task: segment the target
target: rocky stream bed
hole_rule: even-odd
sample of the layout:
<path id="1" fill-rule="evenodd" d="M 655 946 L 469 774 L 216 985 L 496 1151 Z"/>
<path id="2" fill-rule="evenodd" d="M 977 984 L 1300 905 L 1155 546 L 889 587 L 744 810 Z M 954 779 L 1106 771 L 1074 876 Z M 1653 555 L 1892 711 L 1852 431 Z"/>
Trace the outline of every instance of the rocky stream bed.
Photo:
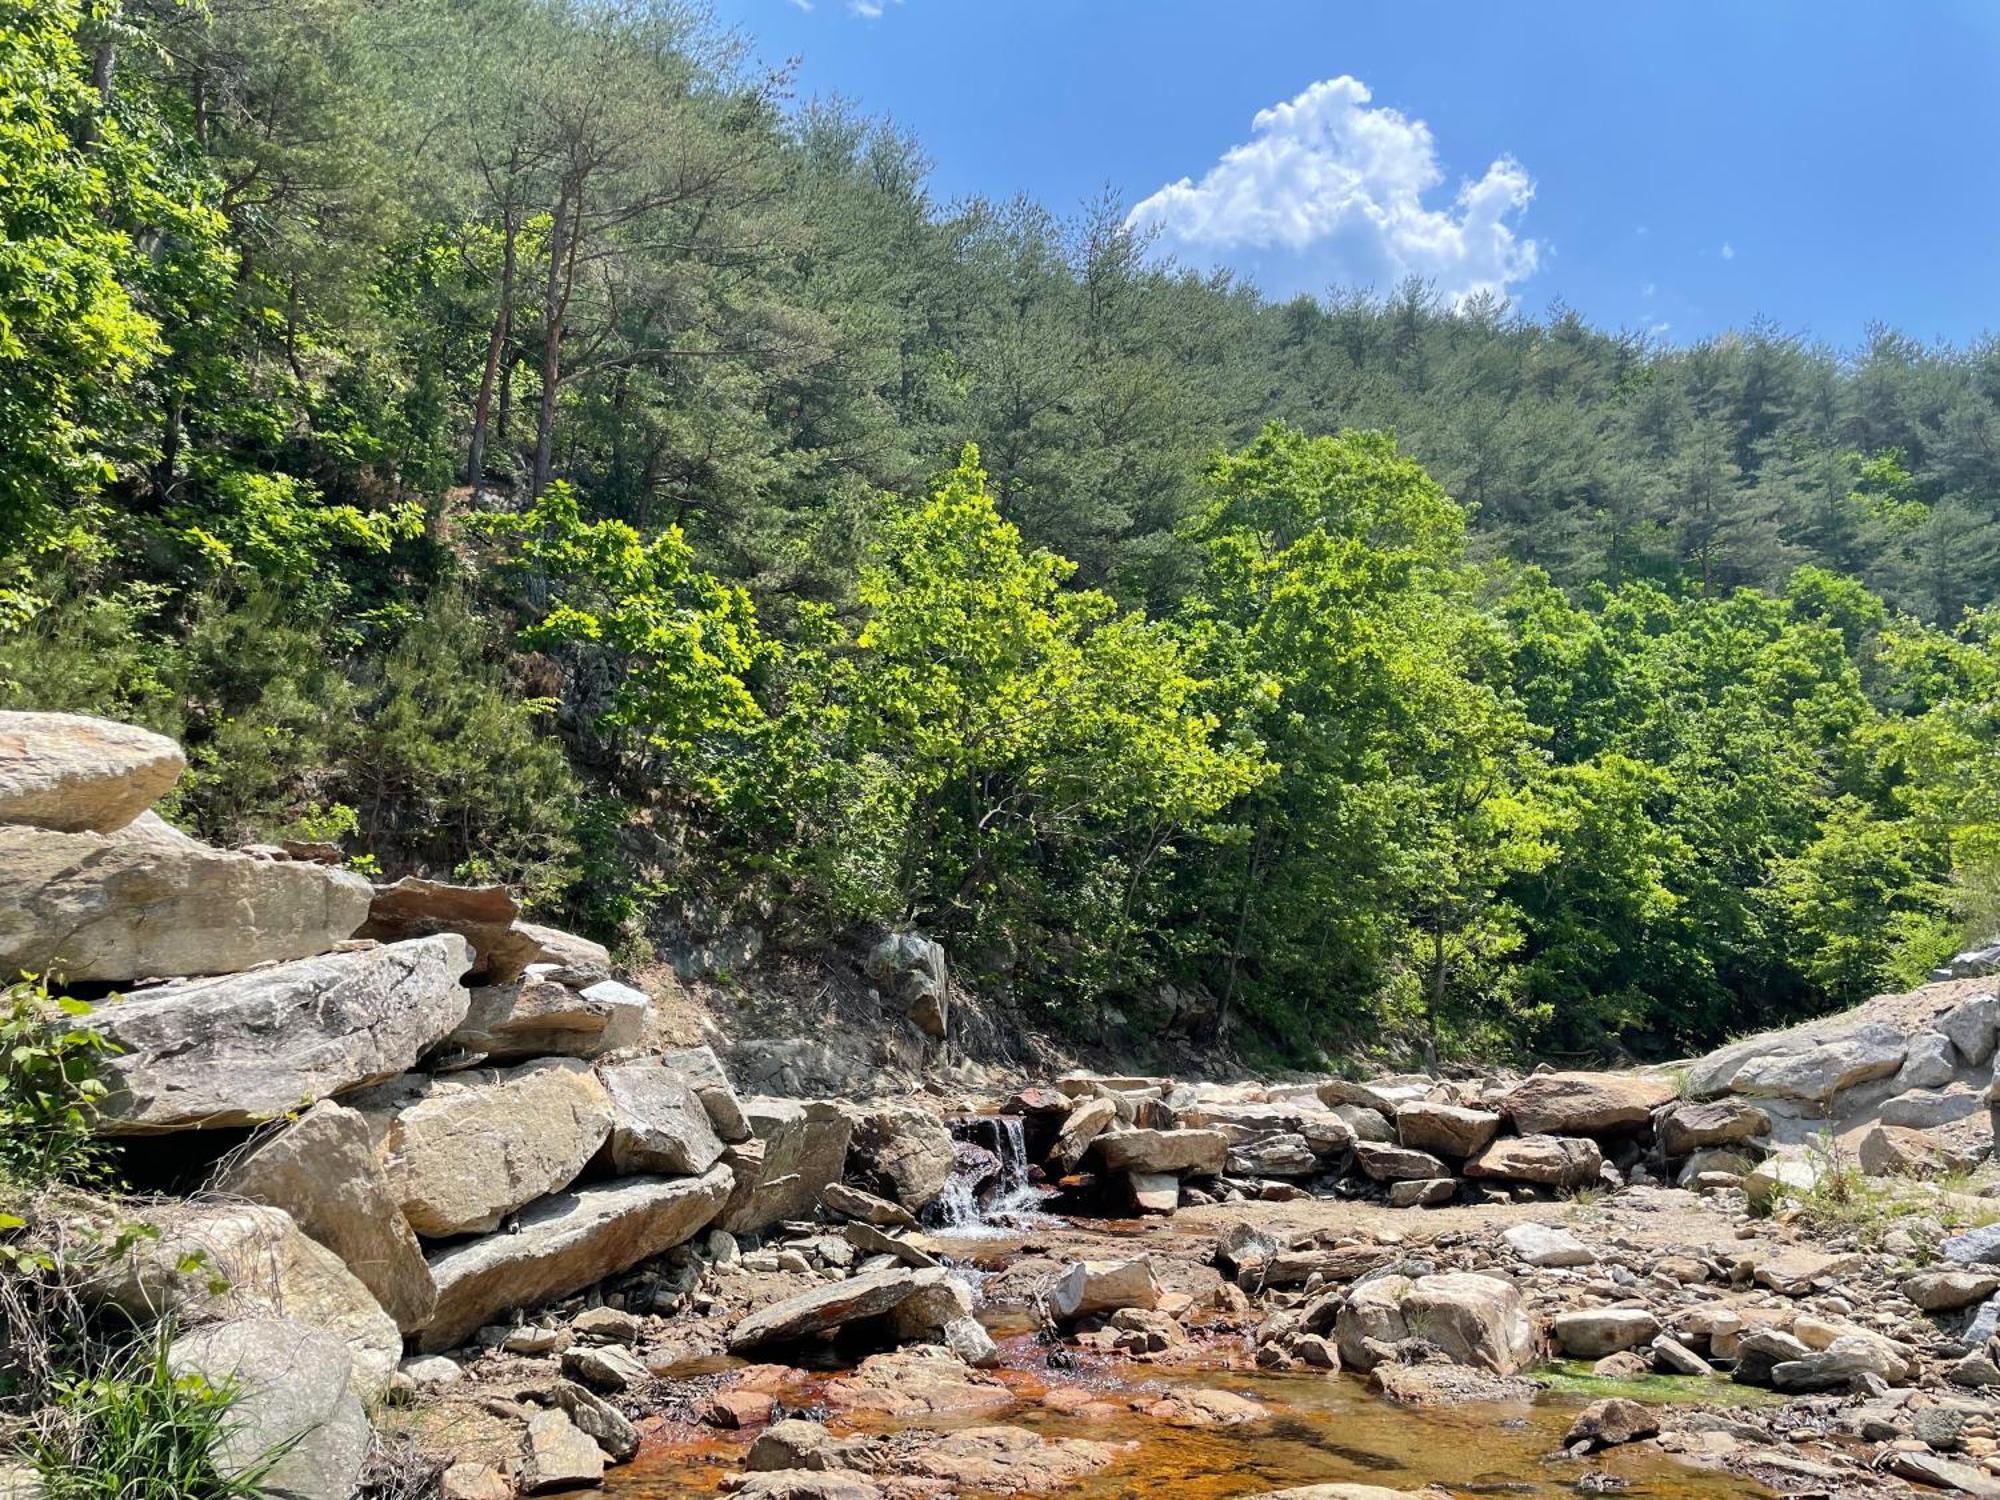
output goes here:
<path id="1" fill-rule="evenodd" d="M 88 1308 L 172 1322 L 174 1367 L 240 1383 L 239 1450 L 290 1444 L 266 1488 L 296 1500 L 500 1500 L 518 1494 L 793 1497 L 1152 1496 L 1460 1494 L 1857 1495 L 1933 1489 L 2000 1497 L 2000 1232 L 1991 1111 L 2000 993 L 1977 957 L 1921 989 L 1665 1069 L 1252 1080 L 1069 1073 L 996 1085 L 991 1074 L 940 1066 L 922 1088 L 813 1098 L 738 1094 L 730 1041 L 664 1036 L 655 999 L 594 943 L 524 921 L 506 889 L 363 880 L 319 845 L 208 849 L 148 812 L 182 768 L 177 747 L 129 727 L 56 715 L 0 714 L 0 966 L 61 973 L 114 1047 L 100 1126 L 144 1197 L 52 1196 L 28 1206 L 12 1244 L 60 1239 L 66 1224 L 143 1216 L 151 1229 L 77 1287 Z M 944 1044 L 955 1023 L 943 953 L 916 934 L 890 934 L 869 963 L 884 1026 Z"/>

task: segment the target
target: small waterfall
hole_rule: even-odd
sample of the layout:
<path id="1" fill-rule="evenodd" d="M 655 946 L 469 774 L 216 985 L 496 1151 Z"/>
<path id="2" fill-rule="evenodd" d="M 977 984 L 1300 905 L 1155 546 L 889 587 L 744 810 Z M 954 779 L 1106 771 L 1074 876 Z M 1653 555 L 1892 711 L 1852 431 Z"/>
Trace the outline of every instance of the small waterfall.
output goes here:
<path id="1" fill-rule="evenodd" d="M 959 1143 L 959 1159 L 939 1199 L 925 1215 L 935 1222 L 938 1232 L 968 1234 L 1051 1222 L 1039 1209 L 1045 1192 L 1033 1182 L 1022 1121 L 1018 1116 L 983 1115 L 960 1117 L 949 1122 L 954 1137 Z"/>

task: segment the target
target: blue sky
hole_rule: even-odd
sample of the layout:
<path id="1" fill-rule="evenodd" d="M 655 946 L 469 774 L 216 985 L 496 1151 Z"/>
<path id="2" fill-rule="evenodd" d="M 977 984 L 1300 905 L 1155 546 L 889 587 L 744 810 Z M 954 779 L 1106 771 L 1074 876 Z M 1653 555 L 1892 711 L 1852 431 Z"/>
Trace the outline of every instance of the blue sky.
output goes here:
<path id="1" fill-rule="evenodd" d="M 1970 340 L 2000 323 L 2000 3 L 1814 0 L 1346 5 L 1285 0 L 805 0 L 717 0 L 718 19 L 741 30 L 765 63 L 796 57 L 799 96 L 840 94 L 917 132 L 933 159 L 939 196 L 1028 194 L 1067 210 L 1109 185 L 1185 260 L 1234 265 L 1275 293 L 1427 274 L 1448 294 L 1494 285 L 1533 311 L 1560 297 L 1596 322 L 1685 342 L 1760 317 L 1847 348 L 1876 320 L 1924 339 Z"/>

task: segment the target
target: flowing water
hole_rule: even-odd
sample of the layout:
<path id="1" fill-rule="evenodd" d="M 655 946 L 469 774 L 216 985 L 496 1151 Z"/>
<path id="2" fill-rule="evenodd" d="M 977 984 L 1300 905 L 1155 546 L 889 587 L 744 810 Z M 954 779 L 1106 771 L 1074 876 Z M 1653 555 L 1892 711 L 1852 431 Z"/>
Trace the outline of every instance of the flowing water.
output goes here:
<path id="1" fill-rule="evenodd" d="M 1612 1489 L 1640 1500 L 1747 1500 L 1770 1493 L 1746 1479 L 1684 1465 L 1642 1444 L 1576 1461 L 1559 1455 L 1560 1440 L 1584 1396 L 1550 1394 L 1533 1401 L 1418 1408 L 1391 1405 L 1353 1376 L 1275 1373 L 1249 1368 L 1170 1369 L 1112 1362 L 1064 1374 L 1032 1371 L 1040 1357 L 1030 1341 L 1008 1340 L 1003 1377 L 1021 1399 L 1015 1408 L 973 1418 L 832 1422 L 838 1432 L 940 1431 L 1001 1423 L 1029 1428 L 1046 1438 L 1078 1438 L 1132 1445 L 1109 1466 L 1055 1493 L 1067 1500 L 1156 1500 L 1165 1483 L 1176 1500 L 1225 1500 L 1288 1487 L 1335 1482 L 1364 1483 L 1409 1491 L 1436 1483 L 1462 1495 L 1501 1495 L 1548 1500 L 1592 1489 Z M 674 1427 L 653 1438 L 635 1463 L 607 1475 L 606 1493 L 624 1500 L 677 1500 L 720 1493 L 720 1479 L 737 1469 L 749 1438 Z M 1086 1386 L 1119 1405 L 1143 1393 L 1195 1388 L 1219 1389 L 1254 1399 L 1271 1409 L 1269 1419 L 1228 1428 L 1174 1428 L 1134 1411 L 1110 1417 L 1052 1410 L 1041 1399 L 1051 1385 Z M 983 1492 L 967 1490 L 961 1500 L 989 1500 Z"/>
<path id="2" fill-rule="evenodd" d="M 978 1147 L 998 1162 L 998 1174 L 983 1184 L 978 1175 L 963 1168 L 954 1171 L 931 1214 L 937 1222 L 929 1232 L 936 1237 L 971 1238 L 987 1236 L 998 1230 L 1053 1226 L 1061 1222 L 1042 1210 L 1049 1191 L 1033 1183 L 1021 1117 L 1003 1115 L 971 1115 L 951 1121 L 954 1138 Z"/>

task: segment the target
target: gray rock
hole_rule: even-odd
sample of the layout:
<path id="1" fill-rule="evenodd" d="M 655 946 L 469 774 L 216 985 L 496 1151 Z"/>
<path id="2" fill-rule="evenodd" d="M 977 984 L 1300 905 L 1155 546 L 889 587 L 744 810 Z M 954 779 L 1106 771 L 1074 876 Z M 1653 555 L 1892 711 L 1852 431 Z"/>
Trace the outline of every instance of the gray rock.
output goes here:
<path id="1" fill-rule="evenodd" d="M 980 1369 L 997 1368 L 1001 1362 L 997 1346 L 982 1324 L 974 1317 L 967 1316 L 954 1319 L 943 1327 L 944 1346 L 970 1367 Z"/>
<path id="2" fill-rule="evenodd" d="M 1919 1271 L 1905 1278 L 1900 1287 L 1902 1294 L 1921 1310 L 1932 1313 L 1954 1311 L 1988 1299 L 2000 1290 L 2000 1275 L 1962 1270 L 1948 1271 Z"/>
<path id="3" fill-rule="evenodd" d="M 323 1101 L 227 1163 L 217 1178 L 217 1189 L 236 1197 L 285 1210 L 302 1231 L 340 1257 L 406 1334 L 420 1328 L 430 1317 L 438 1298 L 429 1267 L 373 1147 L 372 1133 L 362 1115 L 331 1100 Z"/>
<path id="4" fill-rule="evenodd" d="M 1802 1359 L 1775 1363 L 1770 1377 L 1777 1390 L 1810 1391 L 1845 1389 L 1860 1376 L 1873 1376 L 1893 1384 L 1905 1381 L 1912 1367 L 1908 1354 L 1889 1340 L 1872 1335 L 1856 1333 L 1838 1336 L 1825 1349 L 1816 1351 Z"/>
<path id="5" fill-rule="evenodd" d="M 541 1411 L 532 1418 L 523 1439 L 522 1455 L 516 1473 L 516 1489 L 520 1495 L 535 1495 L 601 1484 L 605 1465 L 605 1454 L 593 1439 L 576 1426 L 567 1413 L 557 1407 Z"/>
<path id="6" fill-rule="evenodd" d="M 1413 1337 L 1420 1337 L 1454 1361 L 1504 1376 L 1518 1372 L 1534 1361 L 1534 1330 L 1519 1290 L 1509 1281 L 1474 1273 L 1451 1273 L 1415 1278 L 1388 1274 L 1357 1284 L 1336 1316 L 1336 1337 L 1342 1364 L 1367 1371 L 1382 1361 L 1382 1351 Z"/>
<path id="7" fill-rule="evenodd" d="M 695 1091 L 709 1114 L 712 1127 L 723 1142 L 733 1144 L 749 1140 L 754 1136 L 741 1101 L 714 1051 L 706 1046 L 668 1051 L 661 1056 L 662 1065 L 680 1073 Z"/>
<path id="8" fill-rule="evenodd" d="M 175 741 L 135 726 L 83 715 L 0 710 L 0 824 L 23 824 L 64 832 L 113 832 L 134 821 L 171 788 L 185 766 L 185 758 Z"/>
<path id="9" fill-rule="evenodd" d="M 1698 1150 L 1734 1145 L 1770 1134 L 1771 1121 L 1764 1111 L 1740 1099 L 1722 1099 L 1706 1102 L 1679 1100 L 1665 1107 L 1655 1118 L 1656 1134 L 1664 1154 L 1671 1159 L 1685 1158 Z"/>
<path id="10" fill-rule="evenodd" d="M 756 1139 L 727 1148 L 722 1160 L 735 1171 L 735 1186 L 719 1220 L 720 1227 L 736 1235 L 758 1233 L 779 1221 L 811 1215 L 826 1188 L 842 1179 L 852 1126 L 847 1116 L 833 1103 L 749 1098 L 743 1108 Z"/>
<path id="11" fill-rule="evenodd" d="M 1081 1099 L 1076 1103 L 1059 1128 L 1050 1159 L 1061 1171 L 1073 1171 L 1081 1162 L 1085 1154 L 1097 1137 L 1114 1125 L 1118 1117 L 1117 1105 L 1111 1098 L 1097 1096 Z"/>
<path id="12" fill-rule="evenodd" d="M 1388 1144 L 1396 1143 L 1398 1138 L 1394 1124 L 1378 1110 L 1362 1104 L 1343 1103 L 1333 1106 L 1331 1112 L 1347 1124 L 1357 1139 Z"/>
<path id="13" fill-rule="evenodd" d="M 1945 1240 L 1940 1247 L 1940 1252 L 1946 1260 L 1960 1266 L 2000 1264 L 2000 1222 L 1973 1229 Z"/>
<path id="14" fill-rule="evenodd" d="M 848 1111 L 852 1125 L 845 1175 L 916 1212 L 938 1199 L 949 1179 L 956 1159 L 956 1144 L 940 1116 L 921 1107 L 901 1105 L 879 1109 Z"/>
<path id="15" fill-rule="evenodd" d="M 177 1373 L 201 1375 L 214 1384 L 235 1383 L 240 1394 L 213 1452 L 217 1467 L 230 1474 L 250 1473 L 275 1453 L 281 1454 L 258 1482 L 258 1492 L 278 1500 L 348 1500 L 355 1491 L 374 1436 L 353 1379 L 349 1351 L 337 1337 L 289 1318 L 266 1317 L 217 1324 L 180 1333 L 169 1349 L 168 1363 Z"/>
<path id="16" fill-rule="evenodd" d="M 0 972 L 57 973 L 72 982 L 126 983 L 151 976 L 232 974 L 262 964 L 303 958 L 329 950 L 353 934 L 367 914 L 369 885 L 354 874 L 310 863 L 271 861 L 199 845 L 149 812 L 111 833 L 66 833 L 21 825 L 0 825 Z"/>
<path id="17" fill-rule="evenodd" d="M 1941 1088 L 1951 1083 L 1963 1061 L 1958 1050 L 1949 1036 L 1939 1031 L 1922 1031 L 1911 1036 L 1904 1063 L 1892 1080 L 1898 1091 Z"/>
<path id="18" fill-rule="evenodd" d="M 454 1347 L 502 1311 L 535 1305 L 585 1289 L 691 1238 L 716 1216 L 730 1192 L 731 1172 L 720 1163 L 700 1177 L 673 1179 L 620 1179 L 545 1198 L 519 1213 L 513 1233 L 492 1235 L 448 1248 L 430 1258 L 439 1291 L 439 1309 L 418 1340 L 427 1351 Z"/>
<path id="19" fill-rule="evenodd" d="M 1907 1039 L 1900 1029 L 1879 1021 L 1844 1027 L 1821 1024 L 1757 1036 L 1718 1050 L 1696 1064 L 1687 1081 L 1691 1096 L 1706 1099 L 1729 1092 L 1825 1104 L 1839 1090 L 1896 1073 L 1907 1054 Z"/>
<path id="20" fill-rule="evenodd" d="M 914 933 L 892 933 L 881 940 L 871 953 L 867 967 L 870 976 L 883 986 L 889 997 L 927 1034 L 941 1039 L 946 1033 L 949 1019 L 946 963 L 944 949 L 935 941 Z"/>
<path id="21" fill-rule="evenodd" d="M 446 1041 L 451 1050 L 495 1063 L 545 1056 L 592 1058 L 635 1045 L 642 1039 L 644 1021 L 651 1004 L 636 990 L 606 980 L 580 992 L 532 966 L 527 973 L 505 982 L 480 986 L 470 991 L 467 1017 Z"/>
<path id="22" fill-rule="evenodd" d="M 1362 1140 L 1357 1142 L 1355 1149 L 1356 1163 L 1371 1180 L 1381 1182 L 1448 1179 L 1453 1174 L 1442 1160 L 1426 1152 L 1400 1146 Z"/>
<path id="23" fill-rule="evenodd" d="M 1527 1264 L 1540 1268 L 1576 1267 L 1595 1263 L 1598 1256 L 1566 1229 L 1534 1223 L 1521 1223 L 1504 1230 L 1503 1238 L 1516 1255 Z"/>
<path id="24" fill-rule="evenodd" d="M 901 1303 L 925 1289 L 945 1284 L 950 1274 L 942 1269 L 920 1270 L 898 1267 L 826 1284 L 761 1308 L 738 1321 L 728 1336 L 729 1352 L 738 1353 L 807 1338 L 860 1320 L 889 1316 Z"/>
<path id="25" fill-rule="evenodd" d="M 108 1134 L 132 1134 L 261 1123 L 323 1098 L 399 1074 L 452 1029 L 463 1016 L 467 993 L 458 982 L 470 958 L 462 938 L 442 936 L 385 947 L 300 960 L 257 971 L 145 991 L 97 1008 L 86 1020 L 118 1048 L 104 1066 L 111 1089 L 99 1127 Z"/>
<path id="26" fill-rule="evenodd" d="M 1281 1178 L 1311 1177 L 1321 1170 L 1321 1162 L 1301 1135 L 1280 1132 L 1230 1147 L 1226 1159 L 1226 1171 L 1241 1176 Z"/>
<path id="27" fill-rule="evenodd" d="M 651 1378 L 646 1366 L 628 1349 L 619 1345 L 580 1345 L 569 1348 L 561 1355 L 561 1368 L 564 1375 L 596 1391 L 615 1393 L 643 1385 Z"/>
<path id="28" fill-rule="evenodd" d="M 629 1462 L 636 1455 L 641 1443 L 641 1435 L 632 1422 L 606 1400 L 574 1381 L 560 1379 L 555 1386 L 556 1402 L 577 1428 L 591 1438 L 613 1463 Z"/>
<path id="29" fill-rule="evenodd" d="M 1676 1340 L 1663 1334 L 1655 1339 L 1653 1346 L 1654 1365 L 1661 1373 L 1703 1378 L 1711 1377 L 1715 1372 L 1710 1363 Z"/>
<path id="30" fill-rule="evenodd" d="M 172 1316 L 183 1329 L 215 1322 L 291 1318 L 336 1336 L 345 1344 L 352 1363 L 351 1381 L 363 1401 L 373 1402 L 387 1390 L 403 1352 L 403 1338 L 394 1321 L 333 1252 L 303 1234 L 283 1210 L 263 1205 L 180 1203 L 149 1209 L 147 1219 L 159 1235 L 134 1242 L 122 1258 L 100 1269 L 86 1290 L 92 1301 L 112 1305 L 141 1323 Z M 123 1220 L 98 1226 L 109 1237 Z"/>
<path id="31" fill-rule="evenodd" d="M 613 1168 L 622 1173 L 653 1172 L 685 1174 L 704 1172 L 721 1157 L 724 1145 L 715 1132 L 707 1108 L 681 1074 L 649 1061 L 601 1065 L 597 1073 L 611 1101 L 612 1123 L 609 1146 Z"/>
<path id="32" fill-rule="evenodd" d="M 587 1064 L 575 1059 L 550 1057 L 508 1069 L 442 1076 L 410 1075 L 351 1100 L 377 1133 L 389 1180 L 407 1219 L 420 1235 L 439 1238 L 496 1229 L 508 1213 L 571 1184 L 611 1134 L 612 1101 Z"/>
<path id="33" fill-rule="evenodd" d="M 1388 1183 L 1388 1202 L 1391 1207 L 1401 1208 L 1439 1206 L 1449 1202 L 1455 1197 L 1459 1187 L 1458 1181 L 1450 1177 L 1428 1179 L 1408 1179 Z"/>
<path id="34" fill-rule="evenodd" d="M 1930 1129 L 1970 1117 L 1986 1106 L 1981 1092 L 1963 1084 L 1954 1084 L 1942 1090 L 1914 1089 L 1884 1101 L 1875 1113 L 1882 1124 L 1914 1129 Z"/>

